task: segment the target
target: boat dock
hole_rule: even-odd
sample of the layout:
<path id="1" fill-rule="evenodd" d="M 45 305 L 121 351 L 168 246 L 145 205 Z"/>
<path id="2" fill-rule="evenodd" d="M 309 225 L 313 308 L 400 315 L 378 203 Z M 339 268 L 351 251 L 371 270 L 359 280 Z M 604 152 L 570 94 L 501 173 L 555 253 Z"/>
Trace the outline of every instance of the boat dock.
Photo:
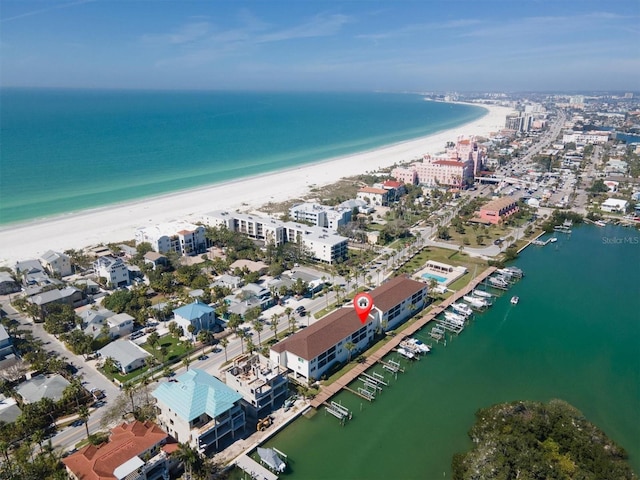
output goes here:
<path id="1" fill-rule="evenodd" d="M 387 370 L 394 368 L 399 369 L 399 364 L 395 361 L 395 366 L 389 361 L 383 361 L 384 357 L 398 347 L 402 341 L 416 333 L 428 323 L 436 319 L 436 316 L 442 313 L 452 304 L 471 292 L 488 277 L 496 271 L 497 267 L 489 267 L 469 282 L 469 284 L 438 304 L 433 306 L 429 312 L 418 318 L 406 328 L 389 339 L 383 346 L 367 357 L 363 363 L 358 364 L 330 385 L 324 386 L 311 402 L 311 406 L 316 409 L 323 405 L 327 405 L 327 401 L 354 381 L 377 363 L 381 363 L 383 367 L 387 364 Z"/>
<path id="2" fill-rule="evenodd" d="M 278 476 L 245 454 L 241 456 L 236 460 L 235 465 L 241 469 L 253 479 L 258 480 L 277 480 Z"/>

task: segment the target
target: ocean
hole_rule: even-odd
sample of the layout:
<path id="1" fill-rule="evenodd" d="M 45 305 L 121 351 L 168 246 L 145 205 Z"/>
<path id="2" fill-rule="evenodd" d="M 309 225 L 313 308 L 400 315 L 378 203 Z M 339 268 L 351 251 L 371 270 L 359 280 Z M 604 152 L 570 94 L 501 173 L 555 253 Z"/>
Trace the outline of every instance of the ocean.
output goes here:
<path id="1" fill-rule="evenodd" d="M 640 473 L 640 361 L 638 355 L 640 340 L 640 267 L 640 233 L 630 228 L 583 226 L 574 228 L 572 235 L 557 234 L 559 242 L 542 247 L 529 246 L 514 263 L 526 273 L 525 278 L 496 300 L 490 309 L 476 317 L 460 336 L 449 339 L 447 346 L 436 344 L 431 353 L 414 363 L 403 362 L 407 370 L 396 378 L 379 368 L 390 384 L 371 404 L 347 391 L 334 398 L 353 411 L 353 419 L 342 426 L 337 419 L 321 410 L 310 418 L 301 417 L 266 443 L 289 455 L 290 467 L 284 478 L 301 479 L 434 479 L 451 477 L 451 456 L 473 447 L 467 433 L 473 424 L 476 410 L 496 403 L 520 400 L 547 401 L 554 398 L 564 399 L 582 411 L 588 419 L 627 450 L 633 468 Z M 428 344 L 428 326 L 418 336 Z M 520 303 L 514 306 L 509 301 L 512 295 L 520 296 Z"/>
<path id="2" fill-rule="evenodd" d="M 289 93 L 14 89 L 1 89 L 0 97 L 0 225 L 30 220 L 159 195 L 288 168 L 412 139 L 454 127 L 481 117 L 486 110 L 474 106 L 428 102 L 418 95 L 378 93 Z"/>

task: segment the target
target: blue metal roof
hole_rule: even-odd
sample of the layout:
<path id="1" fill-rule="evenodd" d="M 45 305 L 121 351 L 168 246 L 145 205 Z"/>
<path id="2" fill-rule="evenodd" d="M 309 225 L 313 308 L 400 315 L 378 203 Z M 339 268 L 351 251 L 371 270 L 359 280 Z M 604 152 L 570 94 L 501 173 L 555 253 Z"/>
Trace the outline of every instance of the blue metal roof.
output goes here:
<path id="1" fill-rule="evenodd" d="M 235 402 L 241 399 L 241 395 L 213 376 L 200 369 L 192 369 L 177 377 L 177 382 L 170 382 L 162 383 L 152 394 L 156 399 L 166 405 L 184 419 L 190 421 L 198 417 L 203 413 L 207 413 L 210 417 L 214 418 L 232 408 Z"/>
<path id="2" fill-rule="evenodd" d="M 174 315 L 177 315 L 189 321 L 201 318 L 204 314 L 208 314 L 214 311 L 214 309 L 208 305 L 202 302 L 196 301 L 196 302 L 183 306 L 174 310 Z"/>

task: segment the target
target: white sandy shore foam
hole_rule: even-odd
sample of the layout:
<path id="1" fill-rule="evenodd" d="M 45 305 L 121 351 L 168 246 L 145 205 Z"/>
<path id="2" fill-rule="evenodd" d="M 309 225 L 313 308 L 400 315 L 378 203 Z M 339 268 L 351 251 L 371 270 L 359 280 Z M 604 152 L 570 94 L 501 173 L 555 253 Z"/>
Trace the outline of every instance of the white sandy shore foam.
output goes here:
<path id="1" fill-rule="evenodd" d="M 255 209 L 269 202 L 279 202 L 306 195 L 312 187 L 320 187 L 334 182 L 344 177 L 369 172 L 401 162 L 417 159 L 428 153 L 434 154 L 443 150 L 446 142 L 456 140 L 458 136 L 486 136 L 503 128 L 505 116 L 512 111 L 506 107 L 486 106 L 487 114 L 470 123 L 432 135 L 370 151 L 355 154 L 309 165 L 235 181 L 123 204 L 116 205 L 0 228 L 0 264 L 13 268 L 17 261 L 38 257 L 49 250 L 60 251 L 83 248 L 104 243 L 113 243 L 133 239 L 135 228 L 176 220 L 198 220 L 202 214 L 219 209 L 242 210 Z"/>

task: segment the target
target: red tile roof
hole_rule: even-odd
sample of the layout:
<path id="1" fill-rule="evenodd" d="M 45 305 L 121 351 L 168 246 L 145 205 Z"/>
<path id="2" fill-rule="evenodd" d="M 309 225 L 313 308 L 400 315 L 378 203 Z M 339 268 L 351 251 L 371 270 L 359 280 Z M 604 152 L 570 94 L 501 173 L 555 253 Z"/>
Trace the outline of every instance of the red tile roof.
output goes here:
<path id="1" fill-rule="evenodd" d="M 440 160 L 433 162 L 433 164 L 440 165 L 456 166 L 460 167 L 464 167 L 464 163 L 463 162 L 447 160 Z"/>
<path id="2" fill-rule="evenodd" d="M 358 330 L 363 326 L 354 309 L 349 307 L 339 309 L 310 326 L 274 345 L 271 349 L 279 353 L 288 351 L 300 357 L 310 361 L 340 341 Z M 370 292 L 374 302 L 374 306 L 384 313 L 421 290 L 427 288 L 425 284 L 408 278 L 404 276 L 398 276 Z"/>
<path id="3" fill-rule="evenodd" d="M 401 182 L 390 180 L 388 180 L 383 183 L 383 187 L 398 188 L 403 185 L 402 184 Z"/>
<path id="4" fill-rule="evenodd" d="M 386 194 L 387 192 L 386 190 L 377 188 L 369 187 L 363 187 L 358 191 L 361 192 L 365 193 L 382 194 Z"/>
<path id="5" fill-rule="evenodd" d="M 77 452 L 62 460 L 66 467 L 78 478 L 84 480 L 112 480 L 116 478 L 113 474 L 115 469 L 132 458 L 144 452 L 154 446 L 171 438 L 155 423 L 134 421 L 130 423 L 125 423 L 113 428 L 108 442 L 98 446 L 90 445 L 84 447 Z"/>

